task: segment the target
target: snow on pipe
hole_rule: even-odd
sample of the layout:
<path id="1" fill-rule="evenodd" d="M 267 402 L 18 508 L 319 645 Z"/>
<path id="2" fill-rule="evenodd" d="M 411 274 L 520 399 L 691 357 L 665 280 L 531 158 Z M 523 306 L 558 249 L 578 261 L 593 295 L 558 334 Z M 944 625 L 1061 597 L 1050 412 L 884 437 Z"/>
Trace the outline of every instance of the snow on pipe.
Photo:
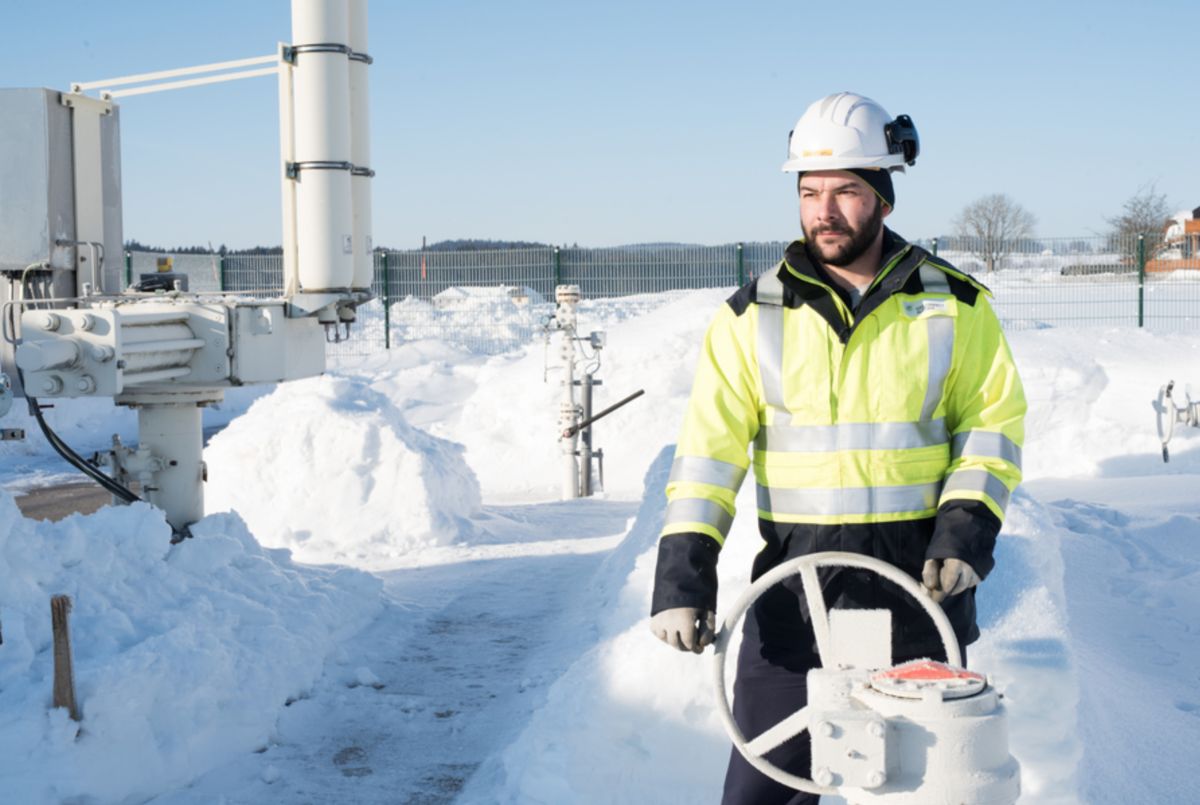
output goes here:
<path id="1" fill-rule="evenodd" d="M 340 291 L 351 287 L 354 279 L 353 195 L 351 189 L 352 162 L 349 39 L 350 15 L 347 0 L 292 0 L 293 48 L 295 55 L 293 98 L 297 258 L 299 290 L 303 292 Z"/>

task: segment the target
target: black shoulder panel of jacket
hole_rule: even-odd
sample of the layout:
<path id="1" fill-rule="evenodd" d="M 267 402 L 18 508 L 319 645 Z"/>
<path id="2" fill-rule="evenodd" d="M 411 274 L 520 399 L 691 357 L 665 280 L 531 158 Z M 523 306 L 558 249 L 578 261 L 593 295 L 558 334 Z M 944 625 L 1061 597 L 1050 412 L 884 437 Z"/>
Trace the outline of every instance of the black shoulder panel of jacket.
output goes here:
<path id="1" fill-rule="evenodd" d="M 950 263 L 922 249 L 925 256 L 924 262 L 946 269 L 945 275 L 951 292 L 958 301 L 973 307 L 981 289 L 986 290 L 985 286 L 966 273 L 958 269 Z M 914 272 L 913 278 L 916 278 L 919 284 L 919 272 Z M 912 292 L 906 287 L 905 292 Z M 919 290 L 924 290 L 922 285 Z"/>
<path id="2" fill-rule="evenodd" d="M 741 316 L 748 308 L 750 304 L 758 302 L 758 287 L 756 278 L 740 288 L 725 301 L 737 316 Z M 806 300 L 800 297 L 787 281 L 783 281 L 783 307 L 797 308 L 803 305 Z M 779 263 L 768 270 L 778 275 L 785 277 L 783 264 Z"/>
<path id="3" fill-rule="evenodd" d="M 716 612 L 717 594 L 717 564 L 720 548 L 716 540 L 705 534 L 688 532 L 660 536 L 652 601 L 651 616 L 665 610 L 680 607 L 692 607 Z"/>
<path id="4" fill-rule="evenodd" d="M 993 553 L 997 537 L 1002 523 L 984 503 L 978 501 L 956 500 L 943 504 L 938 510 L 933 534 L 926 555 L 926 559 L 939 559 L 954 558 L 966 561 L 983 580 L 995 565 Z"/>
<path id="5" fill-rule="evenodd" d="M 740 287 L 733 295 L 732 295 L 725 301 L 737 316 L 741 316 L 746 310 L 752 302 L 756 301 L 756 281 L 752 281 Z"/>

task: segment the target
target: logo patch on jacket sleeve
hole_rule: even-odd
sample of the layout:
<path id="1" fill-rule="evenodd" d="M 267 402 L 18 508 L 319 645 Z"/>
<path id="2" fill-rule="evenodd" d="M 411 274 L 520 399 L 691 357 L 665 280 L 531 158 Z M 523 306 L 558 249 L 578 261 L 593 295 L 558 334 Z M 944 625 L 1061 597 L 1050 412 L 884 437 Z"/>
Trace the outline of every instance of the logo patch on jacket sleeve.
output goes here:
<path id="1" fill-rule="evenodd" d="M 946 312 L 948 308 L 947 300 L 943 299 L 925 299 L 923 300 L 909 300 L 903 301 L 903 308 L 906 315 L 911 318 L 917 318 L 925 314 L 942 313 Z"/>

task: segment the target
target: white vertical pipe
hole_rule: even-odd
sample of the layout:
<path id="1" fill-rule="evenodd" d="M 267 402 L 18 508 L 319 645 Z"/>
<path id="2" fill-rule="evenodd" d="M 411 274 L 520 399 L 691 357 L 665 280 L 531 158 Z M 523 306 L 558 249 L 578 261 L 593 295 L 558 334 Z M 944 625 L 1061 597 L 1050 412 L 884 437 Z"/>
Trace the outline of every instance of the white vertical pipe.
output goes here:
<path id="1" fill-rule="evenodd" d="M 370 289 L 374 271 L 373 257 L 371 177 L 366 175 L 353 175 L 351 179 L 353 203 L 353 224 L 354 264 L 352 289 Z M 351 60 L 349 64 L 349 83 L 351 126 L 351 160 L 357 168 L 370 168 L 369 98 L 369 67 L 364 60 Z M 349 0 L 349 45 L 356 54 L 368 54 L 367 0 Z"/>
<path id="2" fill-rule="evenodd" d="M 195 523 L 203 517 L 203 480 L 204 470 L 202 458 L 203 440 L 200 407 L 193 403 L 152 403 L 138 408 L 139 448 L 147 448 L 151 454 L 162 459 L 163 467 L 152 474 L 150 488 L 144 491 L 147 500 L 165 512 L 167 521 L 176 529 Z"/>
<path id="3" fill-rule="evenodd" d="M 301 169 L 296 189 L 296 209 L 299 285 L 304 292 L 329 291 L 350 288 L 353 278 L 353 235 L 351 177 L 347 169 Z M 349 59 L 345 52 L 297 52 L 294 82 L 295 161 L 351 162 Z M 349 16 L 346 0 L 292 0 L 293 45 L 334 44 L 347 45 Z"/>
<path id="4" fill-rule="evenodd" d="M 284 44 L 280 43 L 280 61 L 278 77 L 279 99 L 283 234 L 284 296 L 290 298 L 300 291 L 297 258 L 296 205 L 297 183 L 287 175 L 287 165 L 295 161 L 293 93 L 293 66 L 283 59 Z"/>
<path id="5" fill-rule="evenodd" d="M 562 392 L 560 400 L 559 423 L 560 433 L 574 427 L 578 419 L 574 393 L 575 351 L 574 343 L 577 325 L 576 306 L 580 298 L 578 286 L 561 286 L 556 286 L 556 300 L 558 304 L 555 316 L 560 332 L 560 353 L 563 365 Z M 564 501 L 580 497 L 580 468 L 577 454 L 579 438 L 578 433 L 559 439 L 562 462 L 561 491 Z"/>

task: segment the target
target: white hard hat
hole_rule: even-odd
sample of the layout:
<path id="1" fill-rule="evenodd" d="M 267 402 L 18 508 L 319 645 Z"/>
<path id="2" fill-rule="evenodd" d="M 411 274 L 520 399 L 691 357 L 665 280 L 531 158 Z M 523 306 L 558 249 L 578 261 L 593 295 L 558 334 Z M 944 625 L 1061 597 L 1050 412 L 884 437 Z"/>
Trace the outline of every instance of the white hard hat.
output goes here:
<path id="1" fill-rule="evenodd" d="M 915 127 L 908 115 L 901 115 L 893 119 L 877 102 L 855 93 L 841 92 L 821 99 L 810 105 L 789 135 L 788 159 L 782 166 L 782 171 L 840 170 L 862 168 L 872 168 L 904 171 L 904 164 L 914 165 L 919 151 L 919 141 Z"/>

